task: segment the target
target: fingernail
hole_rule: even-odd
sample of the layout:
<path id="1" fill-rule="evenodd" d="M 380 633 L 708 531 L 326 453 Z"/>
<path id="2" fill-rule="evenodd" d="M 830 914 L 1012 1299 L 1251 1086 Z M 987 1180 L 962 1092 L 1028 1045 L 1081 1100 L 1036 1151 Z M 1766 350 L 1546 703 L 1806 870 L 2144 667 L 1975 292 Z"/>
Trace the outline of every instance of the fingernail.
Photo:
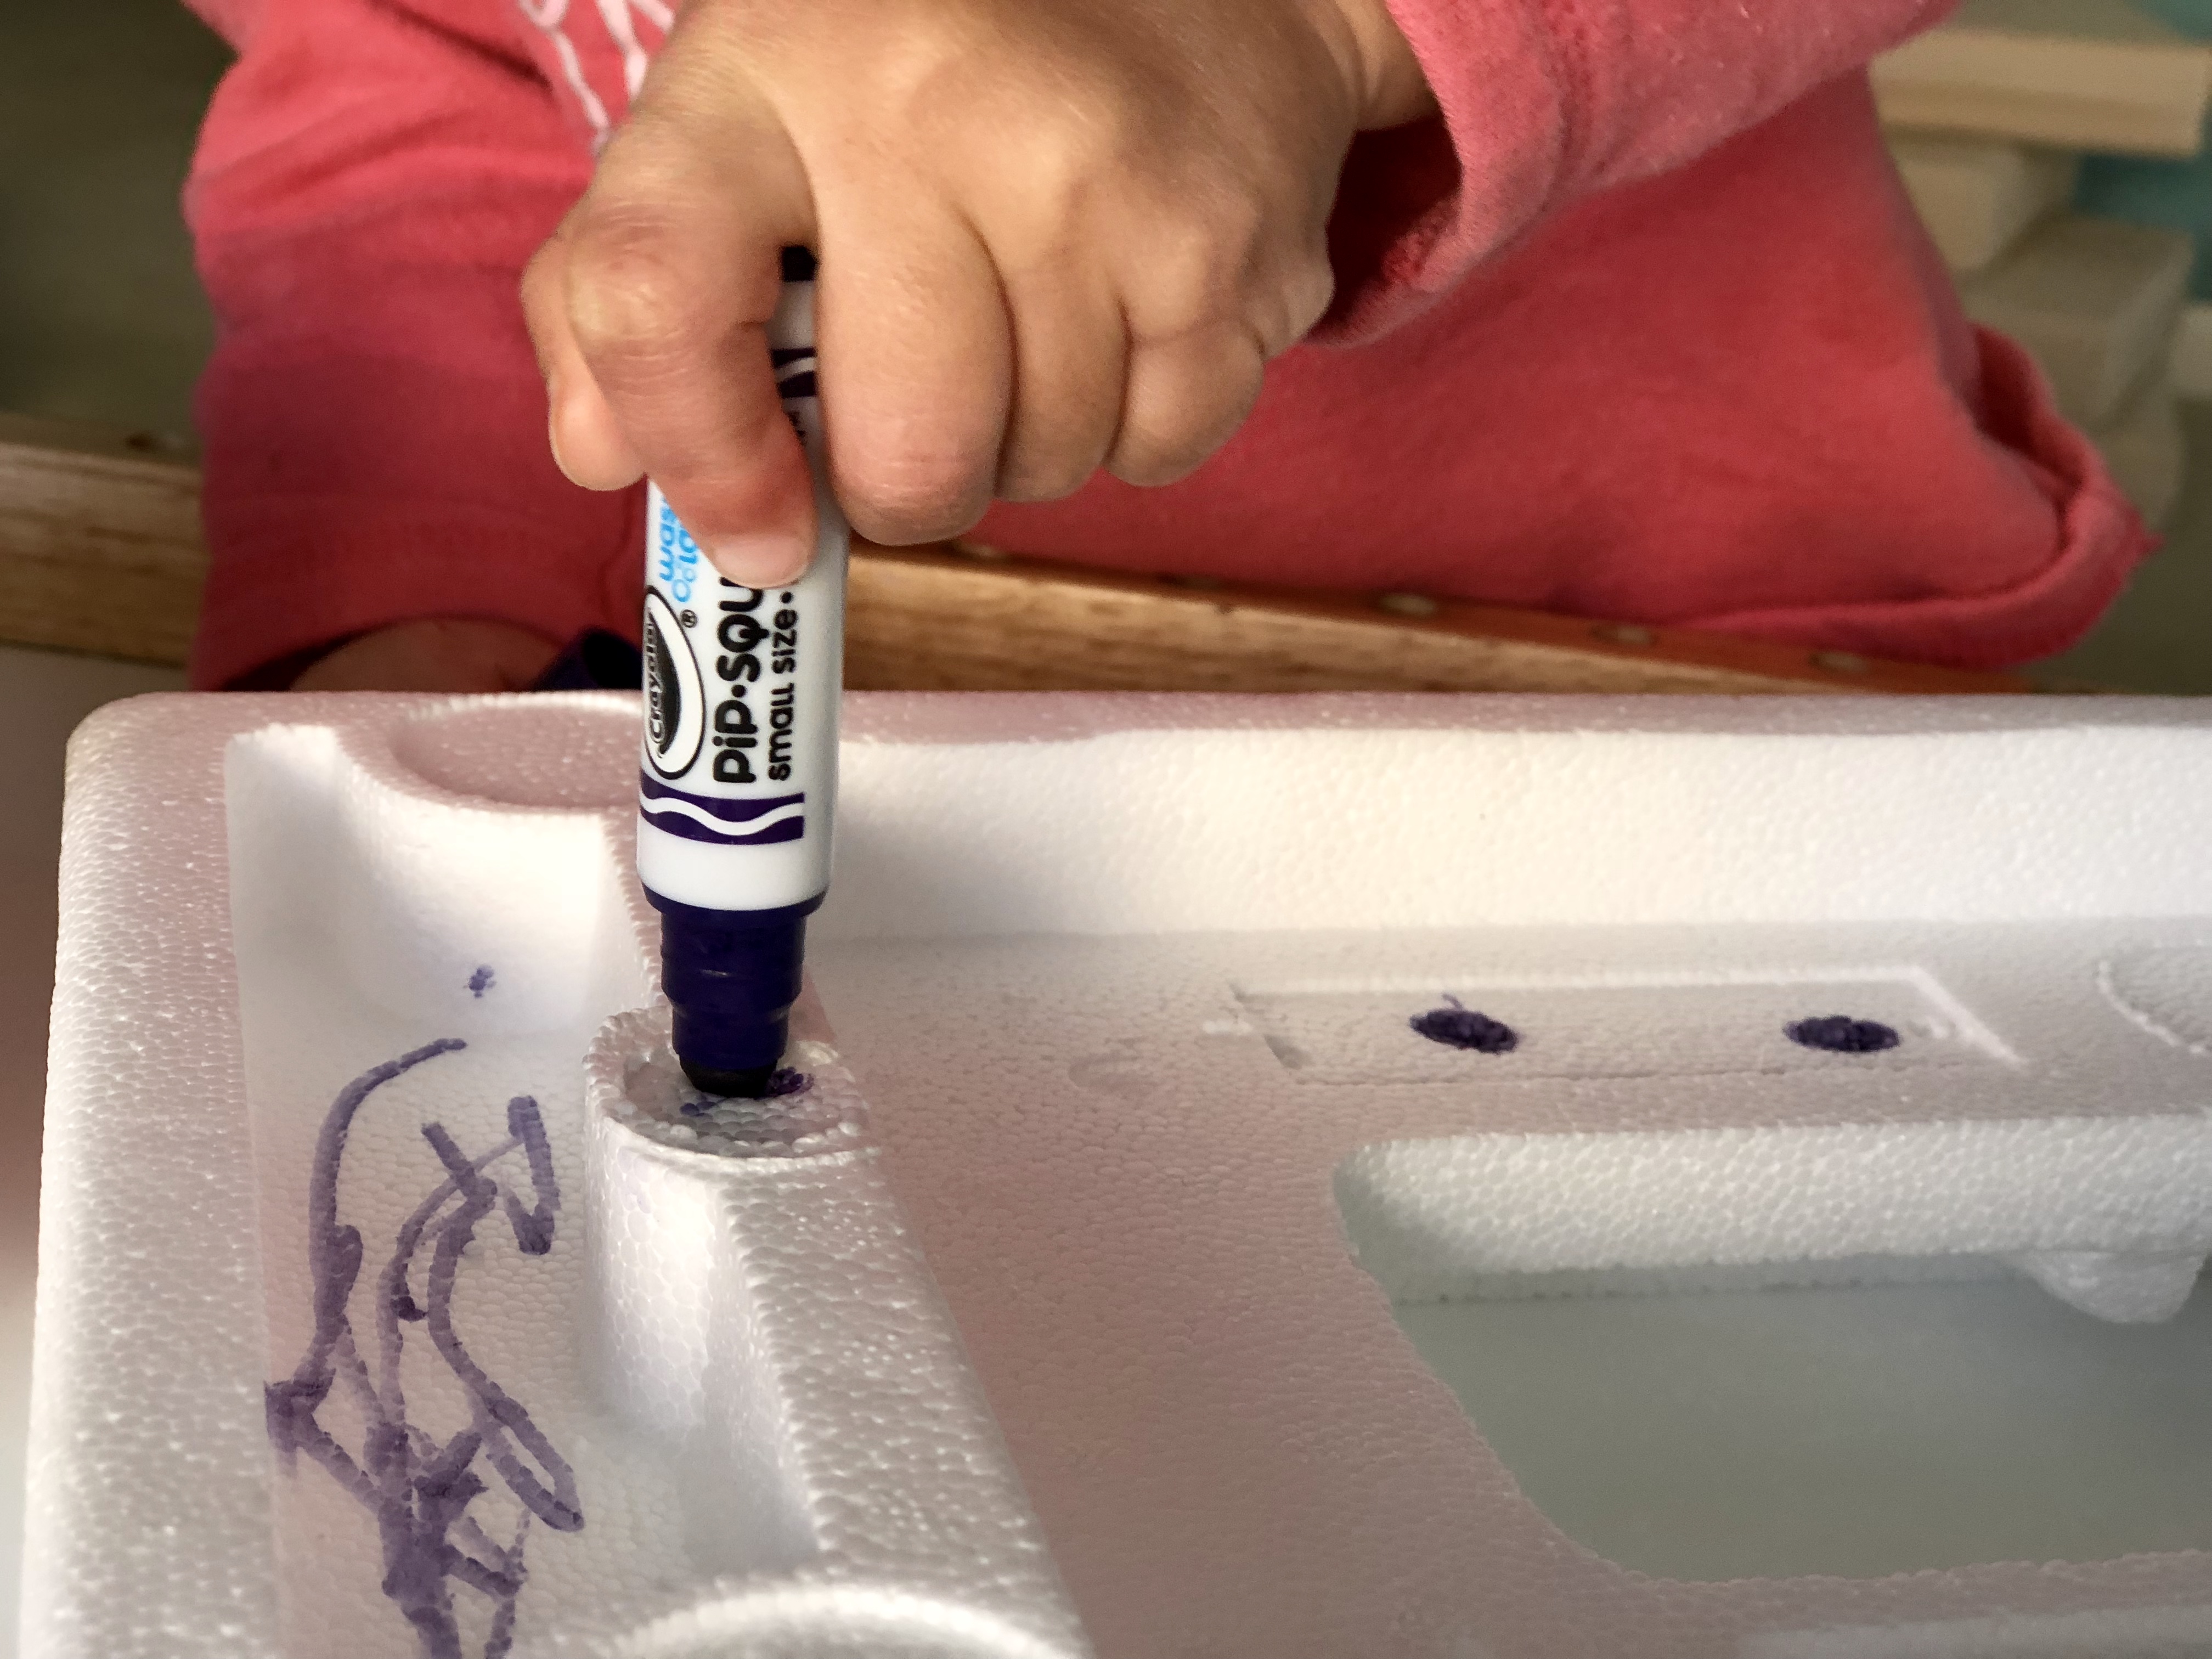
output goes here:
<path id="1" fill-rule="evenodd" d="M 570 483 L 582 485 L 563 455 L 561 438 L 562 416 L 564 405 L 562 386 L 557 377 L 549 375 L 547 380 L 548 401 L 547 434 L 549 447 L 556 466 Z"/>
<path id="2" fill-rule="evenodd" d="M 552 459 L 556 467 L 572 484 L 580 482 L 568 465 L 562 454 L 559 431 L 559 406 L 556 400 L 549 409 L 547 435 Z"/>
<path id="3" fill-rule="evenodd" d="M 804 573 L 811 550 L 797 537 L 787 534 L 763 534 L 720 538 L 708 543 L 705 548 L 710 560 L 726 579 L 750 586 L 763 587 L 787 583 Z"/>

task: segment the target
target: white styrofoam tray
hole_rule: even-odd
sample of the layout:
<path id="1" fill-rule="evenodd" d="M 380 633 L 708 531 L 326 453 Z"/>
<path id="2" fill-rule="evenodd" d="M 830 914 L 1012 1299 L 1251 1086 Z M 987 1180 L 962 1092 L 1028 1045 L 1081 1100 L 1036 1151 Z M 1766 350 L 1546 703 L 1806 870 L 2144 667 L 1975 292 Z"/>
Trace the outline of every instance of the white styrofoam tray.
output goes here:
<path id="1" fill-rule="evenodd" d="M 752 1113 L 682 1111 L 651 1008 L 652 922 L 627 875 L 635 703 L 593 696 L 148 698 L 95 718 L 73 750 L 47 1139 L 23 1632 L 27 1655 L 287 1655 L 1282 1656 L 2157 1655 L 2212 1651 L 2212 1559 L 2191 1550 L 1893 1574 L 1683 1581 L 1634 1573 L 1573 1541 L 1531 1499 L 1394 1320 L 1393 1308 L 1506 1295 L 2018 1273 L 2107 1320 L 2164 1319 L 2188 1296 L 2212 1226 L 2212 715 L 2181 702 L 875 696 L 850 700 L 836 886 L 816 929 L 799 1094 Z M 1513 1028 L 1510 1053 L 1439 1047 L 1407 1024 L 1452 998 Z M 1784 1028 L 1832 1013 L 1884 1023 L 1900 1042 L 1863 1054 L 1805 1049 Z"/>

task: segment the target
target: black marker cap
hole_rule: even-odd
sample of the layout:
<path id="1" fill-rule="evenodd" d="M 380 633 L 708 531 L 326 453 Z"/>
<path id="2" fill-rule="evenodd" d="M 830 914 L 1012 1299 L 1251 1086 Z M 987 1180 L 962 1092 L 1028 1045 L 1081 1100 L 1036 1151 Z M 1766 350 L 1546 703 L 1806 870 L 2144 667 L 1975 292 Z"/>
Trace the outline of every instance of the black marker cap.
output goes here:
<path id="1" fill-rule="evenodd" d="M 714 1096 L 758 1097 L 765 1094 L 787 1045 L 789 1011 L 800 993 L 805 916 L 819 905 L 819 898 L 776 911 L 720 912 L 688 906 L 647 893 L 662 915 L 663 988 L 672 1010 L 672 1044 L 686 1075 L 702 1092 Z"/>
<path id="2" fill-rule="evenodd" d="M 815 280 L 818 263 L 814 252 L 804 246 L 789 246 L 782 248 L 781 253 L 781 280 L 786 283 L 810 283 Z"/>

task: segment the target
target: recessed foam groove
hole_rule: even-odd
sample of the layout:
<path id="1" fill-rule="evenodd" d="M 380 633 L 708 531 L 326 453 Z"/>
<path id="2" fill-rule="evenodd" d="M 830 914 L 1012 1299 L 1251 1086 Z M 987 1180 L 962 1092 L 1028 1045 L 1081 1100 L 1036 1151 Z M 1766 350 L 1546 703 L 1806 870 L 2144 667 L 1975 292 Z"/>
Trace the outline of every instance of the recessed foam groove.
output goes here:
<path id="1" fill-rule="evenodd" d="M 818 921 L 794 1092 L 756 1111 L 692 1111 L 660 1073 L 651 915 L 627 874 L 635 702 L 586 696 L 522 699 L 175 697 L 119 707 L 87 728 L 73 759 L 41 1261 L 25 1640 L 42 1656 L 326 1659 L 421 1651 L 407 1617 L 447 1596 L 462 1652 L 811 1659 L 1144 1659 L 1170 1652 L 1425 1659 L 2185 1651 L 2208 1615 L 2203 1553 L 1984 1562 L 1891 1577 L 1677 1580 L 1626 1571 L 1562 1532 L 1406 1338 L 1391 1310 L 1499 1297 L 1806 1294 L 1867 1281 L 2002 1287 L 2082 1330 L 2169 1314 L 2212 1242 L 2212 1077 L 2199 970 L 2212 933 L 2212 720 L 2185 702 L 858 696 L 851 701 L 836 884 Z M 303 1448 L 312 1430 L 362 1457 L 378 1424 L 422 1430 L 415 1472 L 483 1480 L 441 1532 L 474 1563 L 395 1603 L 375 1504 Z M 345 1339 L 324 1341 L 313 1290 L 343 1279 L 352 1230 L 361 1253 Z M 1416 1023 L 1440 1008 L 1483 1015 L 1513 1041 L 1432 1042 Z M 1894 1032 L 1895 1043 L 1802 1042 L 1807 1021 Z M 495 1389 L 521 1416 L 464 1444 Z"/>

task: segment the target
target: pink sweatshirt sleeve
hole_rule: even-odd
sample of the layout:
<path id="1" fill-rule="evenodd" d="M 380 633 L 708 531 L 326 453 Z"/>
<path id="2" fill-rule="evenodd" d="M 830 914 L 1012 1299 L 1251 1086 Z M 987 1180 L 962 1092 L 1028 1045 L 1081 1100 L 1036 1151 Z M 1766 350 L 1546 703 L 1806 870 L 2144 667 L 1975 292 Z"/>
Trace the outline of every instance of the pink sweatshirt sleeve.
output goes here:
<path id="1" fill-rule="evenodd" d="M 1415 314 L 1477 264 L 1509 244 L 1547 214 L 1590 193 L 1670 169 L 1766 118 L 1824 82 L 1861 68 L 1874 56 L 1941 19 L 1957 0 L 1801 0 L 1756 6 L 1730 0 L 1388 0 L 1436 95 L 1443 118 L 1360 137 L 1347 160 L 1330 235 L 1340 295 L 1321 337 L 1341 344 L 1371 337 Z"/>
<path id="2" fill-rule="evenodd" d="M 517 273 L 586 181 L 590 148 L 568 125 L 505 7 L 417 0 L 198 0 L 241 52 L 210 111 L 185 200 L 220 335 L 197 405 L 205 443 L 205 517 L 213 562 L 191 674 L 196 685 L 221 687 L 266 665 L 392 622 L 424 616 L 503 617 L 562 641 L 586 624 L 627 617 L 637 575 L 630 497 L 592 495 L 567 483 L 548 459 L 544 398 L 517 302 Z M 455 21 L 479 13 L 485 33 Z"/>

